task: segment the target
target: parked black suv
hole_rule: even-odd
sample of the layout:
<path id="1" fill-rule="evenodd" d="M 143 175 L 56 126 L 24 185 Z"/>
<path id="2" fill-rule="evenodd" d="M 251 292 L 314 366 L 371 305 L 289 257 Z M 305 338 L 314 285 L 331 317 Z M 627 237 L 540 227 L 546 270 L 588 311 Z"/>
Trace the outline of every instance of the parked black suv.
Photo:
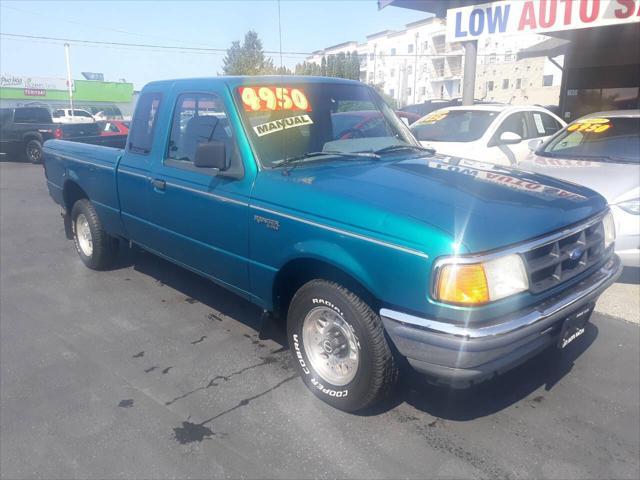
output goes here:
<path id="1" fill-rule="evenodd" d="M 53 122 L 49 109 L 42 107 L 21 107 L 17 108 L 0 108 L 0 152 L 9 155 L 17 155 L 37 164 L 42 161 L 42 146 L 43 142 L 54 137 L 56 126 Z"/>
<path id="2" fill-rule="evenodd" d="M 16 108 L 0 108 L 0 152 L 39 164 L 42 160 L 42 144 L 47 140 L 55 138 L 90 143 L 102 143 L 117 146 L 124 144 L 124 140 L 117 138 L 100 137 L 101 126 L 97 123 L 53 123 L 50 111 L 44 107 L 20 107 Z"/>

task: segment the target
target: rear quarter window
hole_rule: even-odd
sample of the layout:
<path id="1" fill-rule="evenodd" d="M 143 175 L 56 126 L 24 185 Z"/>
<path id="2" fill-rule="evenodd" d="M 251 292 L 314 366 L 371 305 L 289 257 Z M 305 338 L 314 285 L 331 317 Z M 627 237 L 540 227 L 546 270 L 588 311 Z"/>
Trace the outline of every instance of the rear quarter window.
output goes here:
<path id="1" fill-rule="evenodd" d="M 157 118 L 158 111 L 160 107 L 162 98 L 162 94 L 158 92 L 144 93 L 140 96 L 132 122 L 132 126 L 129 138 L 129 151 L 141 154 L 149 154 L 151 150 L 153 141 L 153 135 Z"/>

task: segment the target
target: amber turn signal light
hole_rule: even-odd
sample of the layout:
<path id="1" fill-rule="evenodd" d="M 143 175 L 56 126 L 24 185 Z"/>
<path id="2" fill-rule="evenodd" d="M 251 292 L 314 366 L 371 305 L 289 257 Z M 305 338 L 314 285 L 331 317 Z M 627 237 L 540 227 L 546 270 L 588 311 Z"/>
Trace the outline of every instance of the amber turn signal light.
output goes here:
<path id="1" fill-rule="evenodd" d="M 482 264 L 451 264 L 443 266 L 439 273 L 436 293 L 437 299 L 444 302 L 463 305 L 478 305 L 486 303 L 490 301 L 487 279 Z"/>

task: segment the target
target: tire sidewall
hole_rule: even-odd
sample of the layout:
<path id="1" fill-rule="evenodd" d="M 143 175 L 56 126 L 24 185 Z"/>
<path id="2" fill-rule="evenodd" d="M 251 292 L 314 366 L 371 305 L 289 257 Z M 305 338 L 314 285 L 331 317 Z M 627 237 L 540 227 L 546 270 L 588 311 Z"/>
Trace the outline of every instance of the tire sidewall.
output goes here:
<path id="1" fill-rule="evenodd" d="M 314 281 L 302 287 L 292 300 L 288 314 L 288 339 L 296 367 L 302 379 L 306 385 L 313 393 L 324 401 L 339 409 L 347 411 L 353 411 L 360 408 L 368 395 L 371 384 L 374 363 L 371 340 L 365 328 L 359 320 L 359 314 L 344 294 L 327 282 Z M 324 306 L 335 310 L 349 325 L 356 338 L 356 342 L 359 348 L 359 361 L 358 370 L 354 379 L 349 383 L 342 386 L 334 385 L 324 380 L 314 369 L 306 353 L 302 332 L 305 317 L 313 309 L 320 306 Z"/>
<path id="2" fill-rule="evenodd" d="M 95 268 L 95 242 L 97 232 L 93 220 L 94 217 L 91 211 L 87 200 L 80 200 L 74 204 L 71 214 L 73 239 L 76 250 L 79 256 L 85 265 L 91 268 Z M 94 244 L 91 256 L 85 255 L 80 246 L 79 243 L 77 231 L 77 219 L 80 214 L 84 214 L 87 220 Z"/>

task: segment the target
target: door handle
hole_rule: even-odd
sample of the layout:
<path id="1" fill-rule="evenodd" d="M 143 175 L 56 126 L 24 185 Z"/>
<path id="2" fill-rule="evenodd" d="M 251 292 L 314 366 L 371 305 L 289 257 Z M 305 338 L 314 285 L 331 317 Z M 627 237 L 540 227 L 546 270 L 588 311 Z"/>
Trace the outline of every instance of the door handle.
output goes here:
<path id="1" fill-rule="evenodd" d="M 166 183 L 164 180 L 154 179 L 151 182 L 154 188 L 155 189 L 164 191 L 166 188 Z"/>

